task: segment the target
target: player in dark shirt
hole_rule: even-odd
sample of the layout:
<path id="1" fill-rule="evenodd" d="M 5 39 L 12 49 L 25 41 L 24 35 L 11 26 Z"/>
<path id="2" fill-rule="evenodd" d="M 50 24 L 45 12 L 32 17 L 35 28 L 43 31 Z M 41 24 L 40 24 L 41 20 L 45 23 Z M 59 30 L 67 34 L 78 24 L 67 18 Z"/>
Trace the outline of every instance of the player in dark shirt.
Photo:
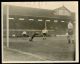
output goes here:
<path id="1" fill-rule="evenodd" d="M 40 35 L 38 34 L 40 33 L 36 32 L 30 37 L 29 41 L 33 41 L 33 39 L 36 35 Z"/>

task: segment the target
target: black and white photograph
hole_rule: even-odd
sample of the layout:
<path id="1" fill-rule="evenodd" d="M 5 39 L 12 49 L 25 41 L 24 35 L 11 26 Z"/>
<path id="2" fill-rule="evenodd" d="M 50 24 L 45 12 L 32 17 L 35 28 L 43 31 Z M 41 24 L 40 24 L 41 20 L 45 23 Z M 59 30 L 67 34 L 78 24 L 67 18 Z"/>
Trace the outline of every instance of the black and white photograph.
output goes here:
<path id="1" fill-rule="evenodd" d="M 1 3 L 2 7 L 1 12 L 2 20 L 1 18 L 2 26 L 2 46 L 1 44 L 2 50 L 2 63 L 66 63 L 79 62 L 79 50 L 78 33 L 78 1 L 44 1 L 39 1 L 32 2 L 33 1 L 29 2 L 3 2 Z"/>

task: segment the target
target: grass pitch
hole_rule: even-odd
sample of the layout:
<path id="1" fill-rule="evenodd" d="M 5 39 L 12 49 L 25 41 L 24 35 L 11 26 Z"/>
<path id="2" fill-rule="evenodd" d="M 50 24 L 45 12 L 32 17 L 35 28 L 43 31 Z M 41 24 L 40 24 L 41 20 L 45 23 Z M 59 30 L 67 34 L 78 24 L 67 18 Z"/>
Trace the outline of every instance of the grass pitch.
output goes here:
<path id="1" fill-rule="evenodd" d="M 74 51 L 75 53 L 74 49 L 75 47 L 74 46 L 74 42 L 70 44 L 68 44 L 67 37 L 47 37 L 47 39 L 45 40 L 42 39 L 42 37 L 35 37 L 31 43 L 29 40 L 29 38 L 10 38 L 9 41 L 10 45 L 9 43 L 10 48 L 19 50 L 25 52 L 29 52 L 33 54 L 35 54 L 41 56 L 41 57 L 46 59 L 50 61 L 69 61 L 74 60 Z M 6 45 L 6 42 L 3 44 Z"/>

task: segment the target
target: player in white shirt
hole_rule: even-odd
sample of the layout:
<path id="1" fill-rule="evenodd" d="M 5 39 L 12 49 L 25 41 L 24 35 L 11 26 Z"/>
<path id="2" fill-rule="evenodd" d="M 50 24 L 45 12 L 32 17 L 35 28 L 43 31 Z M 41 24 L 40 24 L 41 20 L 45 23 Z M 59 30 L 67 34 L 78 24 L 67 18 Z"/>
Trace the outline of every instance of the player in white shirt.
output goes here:
<path id="1" fill-rule="evenodd" d="M 23 37 L 26 37 L 27 35 L 26 31 L 23 31 L 22 34 Z"/>
<path id="2" fill-rule="evenodd" d="M 73 23 L 72 25 L 71 20 L 68 24 L 68 43 L 72 43 L 72 39 L 73 31 Z"/>
<path id="3" fill-rule="evenodd" d="M 46 39 L 46 38 L 48 31 L 45 27 L 42 31 L 43 39 L 43 40 Z"/>
<path id="4" fill-rule="evenodd" d="M 16 37 L 16 35 L 14 34 L 12 34 L 12 37 Z"/>

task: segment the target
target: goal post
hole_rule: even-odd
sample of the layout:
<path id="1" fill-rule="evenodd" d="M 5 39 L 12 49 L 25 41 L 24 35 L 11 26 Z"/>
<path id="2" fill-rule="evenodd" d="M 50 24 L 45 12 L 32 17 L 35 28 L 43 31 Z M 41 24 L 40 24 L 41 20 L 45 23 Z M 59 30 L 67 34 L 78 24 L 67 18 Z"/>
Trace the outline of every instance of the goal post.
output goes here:
<path id="1" fill-rule="evenodd" d="M 7 46 L 9 49 L 9 5 L 7 5 L 6 17 L 6 18 L 7 26 L 6 24 L 7 30 Z"/>

